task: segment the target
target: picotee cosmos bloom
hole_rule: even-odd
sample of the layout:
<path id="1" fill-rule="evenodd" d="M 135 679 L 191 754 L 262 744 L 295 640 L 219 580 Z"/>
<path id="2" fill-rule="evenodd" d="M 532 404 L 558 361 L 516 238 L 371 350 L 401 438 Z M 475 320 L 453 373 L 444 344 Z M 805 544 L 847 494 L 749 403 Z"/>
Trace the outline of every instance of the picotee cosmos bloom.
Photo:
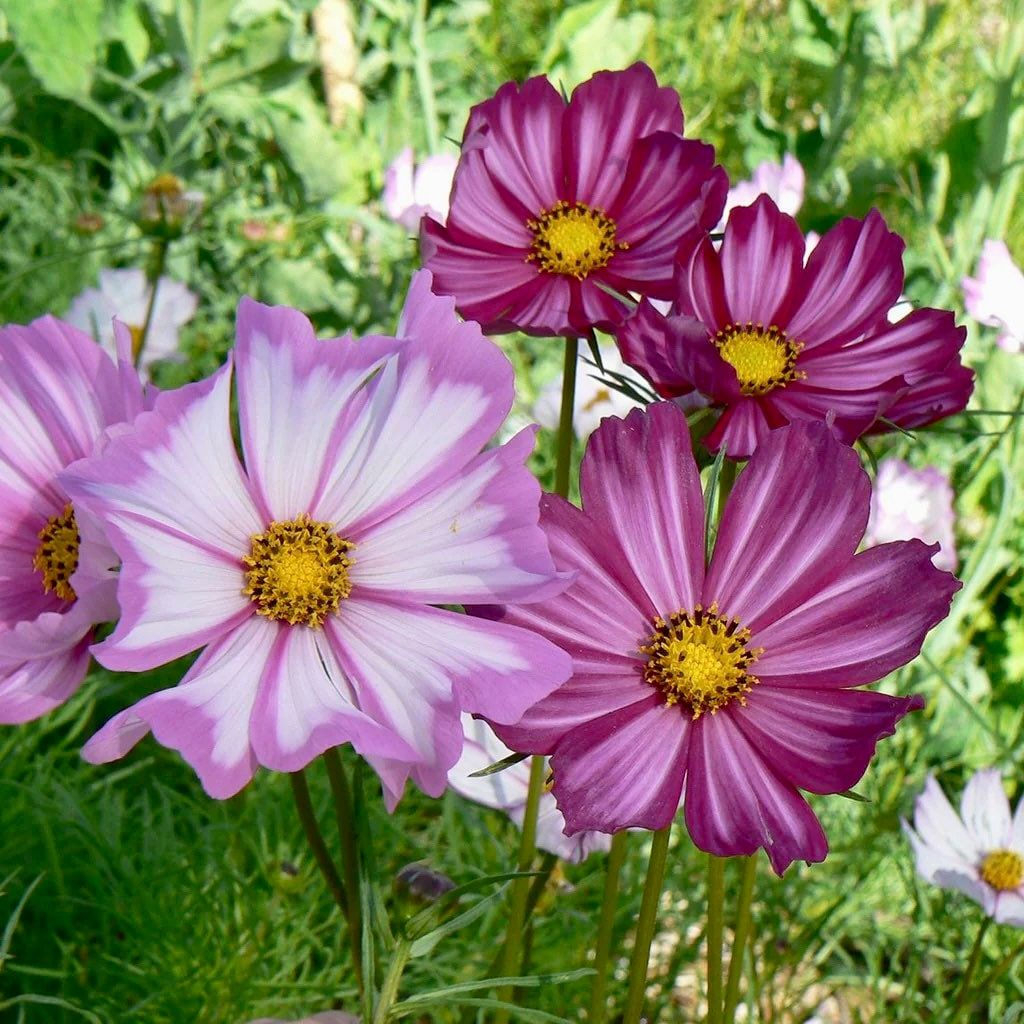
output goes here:
<path id="1" fill-rule="evenodd" d="M 819 423 L 800 422 L 770 433 L 740 476 L 725 508 L 710 564 L 705 568 L 704 505 L 684 413 L 663 401 L 621 419 L 607 418 L 591 437 L 581 471 L 582 510 L 553 495 L 544 498 L 542 519 L 558 569 L 578 573 L 568 590 L 544 602 L 505 610 L 502 620 L 536 630 L 573 654 L 574 676 L 512 726 L 495 724 L 497 734 L 516 751 L 550 755 L 555 794 L 570 835 L 583 830 L 660 829 L 672 820 L 683 796 L 687 828 L 698 847 L 721 856 L 748 854 L 763 846 L 779 874 L 795 859 L 821 861 L 828 849 L 820 823 L 798 790 L 824 794 L 846 791 L 862 777 L 879 741 L 921 700 L 858 689 L 916 657 L 926 632 L 944 617 L 959 582 L 930 563 L 931 548 L 918 541 L 891 543 L 856 554 L 867 520 L 871 485 L 854 452 Z"/>
<path id="2" fill-rule="evenodd" d="M 280 771 L 296 771 L 329 747 L 349 742 L 376 767 L 392 807 L 410 776 L 429 794 L 440 795 L 463 746 L 460 713 L 466 709 L 509 724 L 569 675 L 569 657 L 549 642 L 520 628 L 477 620 L 434 605 L 538 600 L 562 589 L 538 521 L 539 484 L 522 465 L 533 445 L 531 430 L 502 446 L 481 451 L 507 415 L 513 397 L 512 366 L 472 323 L 458 321 L 451 300 L 432 295 L 428 273 L 419 273 L 412 284 L 397 336 L 318 341 L 308 320 L 294 310 L 241 301 L 234 360 L 208 380 L 162 396 L 134 430 L 66 478 L 73 499 L 102 518 L 122 562 L 118 590 L 123 612 L 115 633 L 94 651 L 102 664 L 121 670 L 146 670 L 200 648 L 204 651 L 178 686 L 152 694 L 115 717 L 86 745 L 86 756 L 97 763 L 121 757 L 148 732 L 183 754 L 212 796 L 227 797 L 246 785 L 258 764 Z M 236 454 L 228 415 L 234 371 L 244 468 Z"/>

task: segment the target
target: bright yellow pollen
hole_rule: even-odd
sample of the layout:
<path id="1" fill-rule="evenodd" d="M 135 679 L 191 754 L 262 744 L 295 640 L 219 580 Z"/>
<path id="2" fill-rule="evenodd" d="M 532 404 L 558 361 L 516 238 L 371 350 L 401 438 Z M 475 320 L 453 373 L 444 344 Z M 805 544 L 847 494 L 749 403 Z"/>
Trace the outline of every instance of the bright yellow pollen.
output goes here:
<path id="1" fill-rule="evenodd" d="M 617 251 L 628 249 L 628 243 L 616 242 L 616 224 L 603 211 L 578 202 L 570 204 L 564 201 L 560 201 L 548 210 L 542 212 L 536 220 L 527 220 L 527 226 L 534 235 L 531 251 L 526 257 L 526 261 L 535 261 L 541 271 L 569 275 L 583 281 L 593 270 L 605 267 Z"/>
<path id="2" fill-rule="evenodd" d="M 693 612 L 677 611 L 667 621 L 659 617 L 654 620 L 654 631 L 648 643 L 638 649 L 649 656 L 643 671 L 644 681 L 660 691 L 667 706 L 683 703 L 695 719 L 707 712 L 714 713 L 735 700 L 745 705 L 745 695 L 759 680 L 746 669 L 764 651 L 747 647 L 751 631 L 740 627 L 738 619 L 721 617 L 715 603 L 706 609 L 698 605 Z"/>
<path id="3" fill-rule="evenodd" d="M 74 602 L 77 596 L 69 581 L 78 567 L 80 536 L 72 505 L 67 503 L 62 512 L 49 518 L 46 524 L 38 533 L 40 542 L 33 557 L 33 568 L 43 574 L 43 590 L 47 593 L 53 592 L 61 600 Z"/>
<path id="4" fill-rule="evenodd" d="M 789 340 L 784 333 L 774 326 L 765 327 L 760 324 L 748 323 L 744 325 L 731 325 L 718 332 L 712 340 L 722 358 L 734 368 L 743 394 L 762 395 L 795 380 L 803 379 L 807 374 L 794 368 L 803 344 Z"/>
<path id="5" fill-rule="evenodd" d="M 251 538 L 251 552 L 241 560 L 247 569 L 243 591 L 257 606 L 258 613 L 273 619 L 320 628 L 328 615 L 336 610 L 343 599 L 349 596 L 352 587 L 348 571 L 353 562 L 348 556 L 354 545 L 337 534 L 329 523 L 315 521 L 304 514 L 291 521 L 270 523 L 266 531 Z"/>
<path id="6" fill-rule="evenodd" d="M 1024 882 L 1024 857 L 1012 850 L 1001 849 L 990 852 L 984 858 L 980 866 L 980 873 L 983 881 L 995 889 L 1001 891 L 1017 890 Z"/>

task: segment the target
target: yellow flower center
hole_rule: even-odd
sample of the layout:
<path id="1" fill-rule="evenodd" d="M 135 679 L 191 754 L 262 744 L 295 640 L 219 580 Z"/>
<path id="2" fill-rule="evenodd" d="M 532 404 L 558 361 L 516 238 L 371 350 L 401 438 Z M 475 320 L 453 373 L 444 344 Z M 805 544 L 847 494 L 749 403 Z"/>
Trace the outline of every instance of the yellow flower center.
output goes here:
<path id="1" fill-rule="evenodd" d="M 980 867 L 980 872 L 982 880 L 995 889 L 1001 891 L 1017 890 L 1024 881 L 1024 857 L 1012 850 L 1000 849 L 988 853 L 984 858 Z"/>
<path id="2" fill-rule="evenodd" d="M 352 587 L 348 571 L 353 562 L 347 555 L 355 546 L 335 533 L 331 524 L 312 520 L 307 514 L 290 521 L 271 523 L 265 531 L 252 537 L 250 554 L 241 559 L 247 569 L 243 591 L 256 605 L 259 614 L 295 625 L 300 623 L 312 627 L 321 627 L 327 615 L 337 610 L 342 599 L 349 596 Z"/>
<path id="3" fill-rule="evenodd" d="M 526 261 L 535 261 L 541 271 L 569 275 L 583 281 L 593 270 L 605 267 L 617 251 L 628 249 L 628 243 L 616 242 L 616 223 L 602 211 L 578 202 L 570 204 L 564 201 L 560 201 L 548 210 L 542 212 L 536 220 L 527 220 L 527 226 L 534 235 L 531 251 L 526 257 Z"/>
<path id="4" fill-rule="evenodd" d="M 743 394 L 762 395 L 793 381 L 805 378 L 807 374 L 794 368 L 803 344 L 791 340 L 775 326 L 748 323 L 743 325 L 731 325 L 718 332 L 712 340 L 722 358 L 734 368 Z"/>
<path id="5" fill-rule="evenodd" d="M 698 605 L 692 613 L 680 610 L 666 621 L 660 617 L 654 620 L 654 631 L 648 643 L 638 649 L 649 656 L 643 671 L 644 681 L 660 691 L 668 707 L 682 702 L 691 712 L 694 720 L 706 712 L 714 713 L 735 700 L 745 705 L 745 696 L 759 680 L 746 670 L 764 650 L 747 648 L 751 633 L 734 618 L 725 618 L 719 614 L 716 603 L 705 609 Z"/>
<path id="6" fill-rule="evenodd" d="M 46 524 L 38 533 L 39 544 L 33 557 L 33 568 L 42 573 L 44 593 L 52 592 L 61 600 L 72 602 L 78 597 L 70 584 L 70 579 L 78 567 L 80 536 L 72 505 L 67 503 L 62 512 L 49 518 Z"/>

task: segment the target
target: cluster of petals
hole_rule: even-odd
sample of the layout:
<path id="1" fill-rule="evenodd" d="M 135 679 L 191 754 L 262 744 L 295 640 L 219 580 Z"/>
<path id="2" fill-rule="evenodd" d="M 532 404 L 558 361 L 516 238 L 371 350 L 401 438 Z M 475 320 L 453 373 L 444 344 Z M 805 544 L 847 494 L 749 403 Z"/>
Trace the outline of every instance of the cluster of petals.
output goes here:
<path id="1" fill-rule="evenodd" d="M 705 443 L 714 452 L 724 443 L 730 457 L 748 457 L 771 429 L 799 420 L 828 420 L 848 444 L 869 431 L 918 428 L 964 409 L 973 388 L 973 374 L 959 360 L 966 332 L 947 311 L 921 307 L 893 324 L 886 315 L 899 298 L 903 283 L 902 242 L 874 209 L 864 220 L 845 218 L 824 235 L 804 265 L 805 240 L 797 224 L 764 195 L 751 205 L 733 210 L 719 251 L 706 236 L 677 269 L 672 315 L 663 316 L 645 300 L 618 334 L 625 361 L 640 370 L 664 398 L 699 391 L 723 410 Z"/>
<path id="2" fill-rule="evenodd" d="M 407 147 L 402 150 L 385 171 L 383 203 L 388 216 L 411 232 L 417 231 L 424 215 L 442 224 L 447 218 L 450 196 L 457 158 L 450 154 L 434 154 L 415 165 L 413 150 Z"/>
<path id="3" fill-rule="evenodd" d="M 512 726 L 494 725 L 499 737 L 516 751 L 550 755 L 555 795 L 571 835 L 583 830 L 660 829 L 671 822 L 684 795 L 685 824 L 698 847 L 721 856 L 748 854 L 763 846 L 779 874 L 794 860 L 821 861 L 828 851 L 823 829 L 799 790 L 826 795 L 849 790 L 865 772 L 879 739 L 892 733 L 901 716 L 924 702 L 861 689 L 916 656 L 927 631 L 945 616 L 959 582 L 930 562 L 935 548 L 916 541 L 886 544 L 856 554 L 867 520 L 871 485 L 853 450 L 839 442 L 825 425 L 802 421 L 769 433 L 741 475 L 724 510 L 710 564 L 705 567 L 705 508 L 685 417 L 673 403 L 660 402 L 621 419 L 607 418 L 590 439 L 581 470 L 582 510 L 555 496 L 546 496 L 541 513 L 557 568 L 578 574 L 566 591 L 540 603 L 494 612 L 503 621 L 534 629 L 572 654 L 574 676 Z M 650 664 L 640 649 L 658 626 L 681 612 L 696 622 L 715 614 L 725 647 L 686 652 L 698 669 L 743 653 L 755 678 L 746 691 L 698 715 L 685 701 L 672 702 L 644 676 Z"/>
<path id="4" fill-rule="evenodd" d="M 11 724 L 32 720 L 58 707 L 76 691 L 87 673 L 93 626 L 117 618 L 114 575 L 117 560 L 103 538 L 99 525 L 78 505 L 69 508 L 69 496 L 59 479 L 66 466 L 93 455 L 121 425 L 139 413 L 148 399 L 128 357 L 130 342 L 125 324 L 116 325 L 122 356 L 117 365 L 93 340 L 74 327 L 48 315 L 26 326 L 13 325 L 0 329 L 0 722 Z M 39 562 L 47 533 L 55 530 L 53 554 Z"/>
<path id="5" fill-rule="evenodd" d="M 962 892 L 980 905 L 986 914 L 998 922 L 1024 927 L 1024 801 L 1020 801 L 1013 816 L 998 769 L 986 769 L 975 773 L 963 790 L 958 814 L 933 776 L 928 776 L 924 790 L 916 800 L 913 829 L 904 821 L 903 828 L 913 848 L 918 873 L 927 881 L 941 888 Z"/>
<path id="6" fill-rule="evenodd" d="M 308 320 L 294 310 L 241 301 L 233 359 L 209 380 L 164 395 L 98 457 L 75 466 L 64 478 L 73 500 L 100 518 L 122 563 L 117 591 L 123 614 L 114 633 L 94 650 L 98 661 L 117 670 L 145 671 L 201 648 L 202 652 L 178 686 L 149 695 L 108 722 L 86 745 L 85 756 L 96 763 L 120 758 L 147 733 L 183 754 L 211 796 L 226 798 L 245 786 L 259 764 L 278 771 L 297 771 L 325 749 L 348 742 L 376 768 L 392 808 L 410 777 L 430 795 L 440 795 L 463 746 L 460 714 L 466 710 L 509 724 L 569 676 L 571 659 L 549 642 L 518 627 L 478 620 L 435 606 L 539 600 L 563 588 L 538 522 L 539 486 L 523 464 L 534 444 L 527 429 L 503 446 L 482 450 L 501 424 L 513 400 L 513 371 L 506 357 L 471 324 L 458 321 L 451 300 L 432 295 L 428 272 L 415 276 L 395 338 L 379 336 L 318 341 Z M 287 600 L 333 599 L 319 614 L 287 615 Z M 243 463 L 235 451 L 230 414 L 234 374 Z M 306 530 L 327 547 L 318 554 L 298 546 Z"/>
<path id="7" fill-rule="evenodd" d="M 629 310 L 606 289 L 670 299 L 673 261 L 686 238 L 717 223 L 725 200 L 728 182 L 709 145 L 683 138 L 683 117 L 677 92 L 659 87 L 651 69 L 638 63 L 624 71 L 600 72 L 575 89 L 567 103 L 545 76 L 503 85 L 493 97 L 473 108 L 466 127 L 446 225 L 424 220 L 421 232 L 424 263 L 433 272 L 437 291 L 455 296 L 460 313 L 481 323 L 488 334 L 518 329 L 533 335 L 583 336 L 594 328 L 612 330 Z"/>
<path id="8" fill-rule="evenodd" d="M 966 277 L 961 281 L 967 313 L 984 325 L 998 328 L 997 344 L 1006 351 L 1017 353 L 1024 351 L 1024 274 L 1014 261 L 1004 241 L 986 240 L 982 248 L 975 277 Z"/>

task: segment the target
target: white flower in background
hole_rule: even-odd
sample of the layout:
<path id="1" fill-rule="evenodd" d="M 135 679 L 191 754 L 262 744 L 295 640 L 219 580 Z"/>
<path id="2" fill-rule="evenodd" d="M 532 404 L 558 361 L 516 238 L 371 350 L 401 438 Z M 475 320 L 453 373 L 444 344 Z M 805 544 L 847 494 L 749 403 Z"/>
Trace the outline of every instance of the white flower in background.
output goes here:
<path id="1" fill-rule="evenodd" d="M 798 159 L 790 154 L 786 154 L 781 164 L 769 160 L 759 164 L 749 179 L 738 182 L 729 190 L 722 217 L 715 231 L 722 232 L 732 208 L 750 205 L 762 194 L 767 194 L 783 213 L 795 216 L 803 204 L 805 185 L 805 172 Z"/>
<path id="2" fill-rule="evenodd" d="M 865 546 L 869 547 L 893 541 L 917 538 L 927 543 L 940 543 L 940 551 L 933 556 L 933 562 L 939 568 L 951 571 L 956 570 L 957 560 L 954 536 L 953 490 L 948 477 L 936 467 L 928 466 L 918 470 L 899 459 L 887 458 L 880 462 L 873 486 L 869 520 L 865 537 Z"/>
<path id="3" fill-rule="evenodd" d="M 601 357 L 605 372 L 601 372 L 591 361 L 589 346 L 581 346 L 578 364 L 574 403 L 573 429 L 577 437 L 584 441 L 595 430 L 603 418 L 609 416 L 625 416 L 637 403 L 619 391 L 600 381 L 598 377 L 615 379 L 611 374 L 621 374 L 637 385 L 641 393 L 650 392 L 650 387 L 638 373 L 624 363 L 617 348 L 613 346 L 602 346 Z M 558 429 L 561 403 L 562 373 L 542 388 L 533 407 L 533 415 L 541 426 L 553 430 Z"/>
<path id="4" fill-rule="evenodd" d="M 976 773 L 964 788 L 958 816 L 933 776 L 929 775 L 923 793 L 916 799 L 913 830 L 903 821 L 904 830 L 914 850 L 917 871 L 924 879 L 941 888 L 960 891 L 981 905 L 984 911 L 997 922 L 1024 927 L 1024 801 L 1020 802 L 1013 817 L 998 769 L 986 769 Z"/>
<path id="5" fill-rule="evenodd" d="M 448 781 L 451 788 L 470 801 L 505 812 L 521 828 L 529 786 L 530 760 L 526 759 L 503 770 L 483 777 L 471 778 L 471 774 L 510 756 L 513 752 L 501 742 L 486 723 L 467 714 L 462 717 L 465 740 L 461 758 L 449 772 Z M 582 862 L 591 852 L 609 850 L 611 836 L 596 832 L 581 832 L 571 838 L 564 835 L 564 819 L 551 793 L 545 791 L 540 798 L 537 826 L 537 846 L 573 863 Z"/>
<path id="6" fill-rule="evenodd" d="M 999 328 L 997 345 L 1007 351 L 1017 353 L 1024 352 L 1024 275 L 1014 262 L 1005 243 L 1001 241 L 985 240 L 974 279 L 966 276 L 961 282 L 967 313 L 982 324 Z"/>
<path id="7" fill-rule="evenodd" d="M 421 218 L 426 214 L 443 225 L 448 215 L 450 196 L 457 160 L 455 155 L 441 154 L 427 157 L 414 169 L 413 149 L 405 147 L 385 171 L 385 184 L 383 198 L 385 210 L 392 219 L 412 232 L 418 231 Z"/>
<path id="8" fill-rule="evenodd" d="M 125 323 L 131 331 L 134 355 L 141 341 L 151 294 L 150 285 L 143 270 L 136 268 L 123 269 L 107 269 L 100 271 L 98 288 L 88 288 L 73 300 L 64 319 L 96 339 L 111 356 L 117 358 L 112 324 L 115 317 Z M 194 317 L 199 298 L 182 283 L 165 276 L 158 280 L 154 308 L 139 365 L 147 370 L 156 360 L 179 359 L 178 345 L 180 328 Z"/>

